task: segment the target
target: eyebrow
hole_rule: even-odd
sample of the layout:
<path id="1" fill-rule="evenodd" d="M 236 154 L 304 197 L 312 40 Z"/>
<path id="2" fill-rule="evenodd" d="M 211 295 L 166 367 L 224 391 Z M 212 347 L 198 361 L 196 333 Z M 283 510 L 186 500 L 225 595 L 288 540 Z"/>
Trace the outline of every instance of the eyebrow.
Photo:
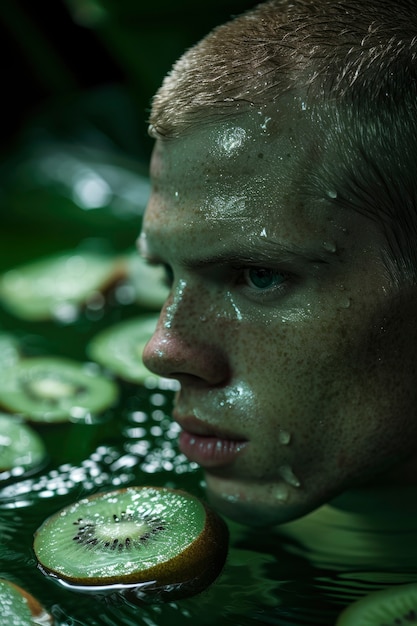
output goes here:
<path id="1" fill-rule="evenodd" d="M 325 249 L 311 249 L 300 246 L 290 245 L 274 240 L 258 237 L 255 243 L 244 241 L 236 248 L 236 241 L 233 248 L 226 249 L 212 255 L 184 258 L 179 260 L 185 268 L 196 270 L 233 263 L 250 264 L 264 264 L 293 262 L 297 259 L 309 263 L 329 263 L 331 258 L 337 256 Z M 138 245 L 140 254 L 150 263 L 158 263 L 164 261 L 158 254 L 153 254 L 146 242 L 146 238 L 140 238 Z"/>

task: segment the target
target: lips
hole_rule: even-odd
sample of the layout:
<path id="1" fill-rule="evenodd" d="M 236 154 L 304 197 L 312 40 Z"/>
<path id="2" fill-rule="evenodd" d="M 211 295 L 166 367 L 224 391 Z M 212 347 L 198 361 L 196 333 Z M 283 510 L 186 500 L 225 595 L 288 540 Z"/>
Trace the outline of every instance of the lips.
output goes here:
<path id="1" fill-rule="evenodd" d="M 175 416 L 176 420 L 182 428 L 179 438 L 179 446 L 180 450 L 189 460 L 197 463 L 204 468 L 218 468 L 231 465 L 248 444 L 247 440 L 237 435 L 216 429 L 193 417 L 181 418 Z"/>

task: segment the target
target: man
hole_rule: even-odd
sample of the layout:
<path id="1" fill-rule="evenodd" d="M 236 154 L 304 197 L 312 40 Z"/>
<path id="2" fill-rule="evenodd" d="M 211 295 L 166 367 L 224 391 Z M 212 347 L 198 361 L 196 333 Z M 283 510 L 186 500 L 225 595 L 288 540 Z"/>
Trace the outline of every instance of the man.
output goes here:
<path id="1" fill-rule="evenodd" d="M 171 288 L 154 335 L 145 350 L 144 361 L 155 373 L 181 381 L 173 418 L 181 425 L 180 449 L 205 470 L 208 498 L 227 516 L 248 524 L 277 524 L 299 518 L 352 487 L 415 483 L 417 458 L 416 283 L 417 12 L 413 1 L 357 0 L 271 0 L 215 30 L 180 59 L 154 98 L 150 122 L 156 142 L 151 165 L 152 191 L 140 239 L 141 252 L 150 262 L 164 265 Z"/>

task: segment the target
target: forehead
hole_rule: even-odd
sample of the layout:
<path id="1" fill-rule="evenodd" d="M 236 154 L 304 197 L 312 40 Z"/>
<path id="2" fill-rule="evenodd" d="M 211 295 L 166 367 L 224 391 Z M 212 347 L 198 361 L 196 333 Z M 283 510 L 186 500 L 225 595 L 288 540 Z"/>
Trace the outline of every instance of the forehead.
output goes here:
<path id="1" fill-rule="evenodd" d="M 152 193 L 144 221 L 143 231 L 150 240 L 161 241 L 166 234 L 191 243 L 189 234 L 207 236 L 213 232 L 220 242 L 231 237 L 270 236 L 277 240 L 290 241 L 293 246 L 313 245 L 320 246 L 333 245 L 329 239 L 339 238 L 352 225 L 360 231 L 364 218 L 357 213 L 345 211 L 336 211 L 331 199 L 336 192 L 324 181 L 318 185 L 314 175 L 315 166 L 328 156 L 320 149 L 323 127 L 312 122 L 311 114 L 300 99 L 294 97 L 280 103 L 274 109 L 260 108 L 220 122 L 202 125 L 178 139 L 157 141 L 151 163 Z"/>

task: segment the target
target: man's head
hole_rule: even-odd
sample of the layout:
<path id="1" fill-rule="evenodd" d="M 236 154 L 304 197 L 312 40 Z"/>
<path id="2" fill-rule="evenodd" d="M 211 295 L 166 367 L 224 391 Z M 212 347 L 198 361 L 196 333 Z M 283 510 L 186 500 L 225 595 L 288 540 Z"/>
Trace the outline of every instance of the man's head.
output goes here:
<path id="1" fill-rule="evenodd" d="M 417 275 L 417 225 L 415 172 L 414 165 L 417 161 L 417 12 L 414 0 L 401 0 L 394 5 L 386 0 L 295 0 L 272 0 L 218 28 L 180 58 L 154 98 L 150 122 L 154 135 L 174 138 L 198 126 L 222 118 L 235 117 L 253 108 L 277 104 L 284 93 L 297 94 L 314 119 L 317 130 L 323 128 L 316 148 L 315 169 L 309 173 L 320 184 L 338 188 L 338 201 L 378 219 L 389 241 L 391 255 L 387 260 L 394 274 L 416 281 Z M 320 170 L 321 156 L 337 146 L 332 171 Z"/>
<path id="2" fill-rule="evenodd" d="M 227 514 L 250 523 L 282 522 L 304 514 L 362 479 L 408 480 L 417 456 L 417 376 L 414 353 L 417 331 L 415 178 L 416 146 L 415 112 L 416 68 L 412 2 L 398 2 L 395 12 L 382 0 L 364 2 L 305 1 L 268 3 L 218 29 L 180 59 L 155 98 L 150 122 L 157 140 L 151 167 L 153 187 L 140 241 L 145 257 L 167 267 L 172 291 L 162 311 L 157 331 L 145 350 L 145 363 L 160 374 L 181 380 L 175 415 L 184 430 L 179 441 L 184 452 L 205 467 L 209 497 Z"/>

